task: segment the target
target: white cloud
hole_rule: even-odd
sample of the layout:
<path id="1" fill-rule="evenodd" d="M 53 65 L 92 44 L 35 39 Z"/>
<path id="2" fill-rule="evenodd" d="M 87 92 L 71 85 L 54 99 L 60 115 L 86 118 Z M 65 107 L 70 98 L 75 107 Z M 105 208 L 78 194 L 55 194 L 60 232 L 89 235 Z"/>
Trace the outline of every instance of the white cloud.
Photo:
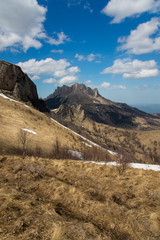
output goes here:
<path id="1" fill-rule="evenodd" d="M 90 84 L 92 81 L 91 80 L 87 80 L 86 83 L 86 84 Z"/>
<path id="2" fill-rule="evenodd" d="M 104 82 L 99 86 L 102 88 L 113 90 L 116 89 L 124 89 L 122 90 L 126 89 L 126 86 L 124 85 L 112 85 L 108 82 Z"/>
<path id="3" fill-rule="evenodd" d="M 96 62 L 95 59 L 97 58 L 101 58 L 101 54 L 94 54 L 92 53 L 86 56 L 77 54 L 75 56 L 76 59 L 77 57 L 78 61 L 85 61 L 85 60 L 90 62 L 94 61 L 97 63 L 98 63 L 100 62 L 96 60 Z"/>
<path id="4" fill-rule="evenodd" d="M 63 33 L 65 32 L 59 32 L 61 33 L 56 33 L 57 37 L 57 39 L 49 37 L 48 36 L 48 41 L 47 39 L 48 43 L 50 43 L 52 45 L 56 45 L 57 46 L 61 44 L 64 44 L 66 42 L 71 41 L 71 40 L 68 36 Z"/>
<path id="5" fill-rule="evenodd" d="M 131 31 L 130 35 L 127 37 L 122 37 L 117 40 L 121 43 L 122 43 L 122 46 L 119 47 L 118 50 L 127 50 L 129 53 L 138 54 L 136 55 L 141 54 L 152 52 L 158 50 L 160 50 L 160 37 L 152 37 L 158 32 L 160 24 L 160 18 L 152 18 L 151 20 L 145 23 L 140 24 L 137 28 L 137 29 Z"/>
<path id="6" fill-rule="evenodd" d="M 56 79 L 52 78 L 47 79 L 43 80 L 43 83 L 47 83 L 52 84 L 57 82 Z"/>
<path id="7" fill-rule="evenodd" d="M 154 0 L 110 0 L 106 6 L 102 9 L 102 13 L 106 14 L 108 16 L 113 17 L 112 23 L 118 23 L 122 22 L 125 18 L 130 17 L 131 17 L 142 14 L 142 13 L 147 12 L 154 13 L 159 11 L 160 9 L 160 1 Z"/>
<path id="8" fill-rule="evenodd" d="M 48 58 L 44 60 L 36 61 L 35 59 L 31 59 L 26 62 L 21 62 L 17 63 L 22 69 L 22 70 L 28 74 L 37 75 L 37 76 L 42 75 L 54 75 L 56 71 L 64 71 L 68 66 L 69 68 L 70 64 L 66 59 L 55 60 L 51 58 Z"/>
<path id="9" fill-rule="evenodd" d="M 31 47 L 38 49 L 42 46 L 40 40 L 47 37 L 43 25 L 44 20 L 45 22 L 45 17 L 47 9 L 44 7 L 39 5 L 37 1 L 35 0 L 21 1 L 23 0 L 6 0 L 4 1 L 0 1 L 0 51 L 2 51 L 9 47 L 15 47 L 13 48 L 21 47 L 25 51 Z"/>
<path id="10" fill-rule="evenodd" d="M 77 54 L 76 53 L 75 58 L 77 58 L 79 62 L 80 61 L 84 60 L 84 56 L 82 55 Z"/>
<path id="11" fill-rule="evenodd" d="M 107 82 L 103 82 L 101 85 L 101 87 L 108 88 L 111 84 Z"/>
<path id="12" fill-rule="evenodd" d="M 64 77 L 59 80 L 59 84 L 62 85 L 67 84 L 71 84 L 77 81 L 78 79 L 78 77 L 76 76 L 66 76 Z"/>
<path id="13" fill-rule="evenodd" d="M 61 49 L 57 50 L 53 49 L 50 51 L 53 53 L 57 53 L 62 54 L 64 51 Z"/>
<path id="14" fill-rule="evenodd" d="M 94 54 L 92 53 L 90 54 L 85 58 L 90 62 L 94 61 L 97 55 Z"/>
<path id="15" fill-rule="evenodd" d="M 134 79 L 143 78 L 155 77 L 158 76 L 159 72 L 157 68 L 157 64 L 156 64 L 155 60 L 145 61 L 141 61 L 136 59 L 132 61 L 129 59 L 119 59 L 115 60 L 113 65 L 112 66 L 105 69 L 100 73 L 103 74 L 111 73 L 116 74 L 123 74 L 123 78 L 130 78 Z"/>
<path id="16" fill-rule="evenodd" d="M 36 75 L 35 75 L 31 77 L 32 81 L 40 79 L 40 77 Z"/>
<path id="17" fill-rule="evenodd" d="M 54 76 L 60 78 L 58 77 L 63 77 L 69 75 L 74 75 L 79 72 L 80 72 L 80 69 L 76 66 L 74 67 L 69 67 L 71 68 L 61 70 L 55 71 Z"/>
<path id="18" fill-rule="evenodd" d="M 70 67 L 71 64 L 65 59 L 55 60 L 51 58 L 48 58 L 44 60 L 37 61 L 34 59 L 30 59 L 29 61 L 25 62 L 20 62 L 16 64 L 21 67 L 24 72 L 30 75 L 33 75 L 32 79 L 37 78 L 37 79 L 41 77 L 40 76 L 44 75 L 45 76 L 50 76 L 46 78 L 48 79 L 43 80 L 44 83 L 60 83 L 60 85 L 65 84 L 69 84 L 74 82 L 79 78 L 76 76 L 75 75 L 80 72 L 80 69 L 76 66 Z"/>

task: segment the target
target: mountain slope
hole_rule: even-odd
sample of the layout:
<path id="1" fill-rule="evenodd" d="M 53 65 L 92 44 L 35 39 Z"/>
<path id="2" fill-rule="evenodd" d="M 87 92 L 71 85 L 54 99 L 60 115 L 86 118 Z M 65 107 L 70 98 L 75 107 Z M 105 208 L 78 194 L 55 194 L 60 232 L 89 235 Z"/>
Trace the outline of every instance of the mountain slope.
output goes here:
<path id="1" fill-rule="evenodd" d="M 45 100 L 48 107 L 53 110 L 59 108 L 55 113 L 63 118 L 63 119 L 75 122 L 77 121 L 82 122 L 87 118 L 99 123 L 107 124 L 112 126 L 123 127 L 135 127 L 139 124 L 135 121 L 137 117 L 145 119 L 147 121 L 153 121 L 153 125 L 157 123 L 154 123 L 155 116 L 146 113 L 122 103 L 117 103 L 104 98 L 99 94 L 97 89 L 92 90 L 91 88 L 84 86 L 86 85 L 76 83 L 70 87 L 64 86 L 62 88 L 58 87 L 53 94 L 49 95 Z"/>

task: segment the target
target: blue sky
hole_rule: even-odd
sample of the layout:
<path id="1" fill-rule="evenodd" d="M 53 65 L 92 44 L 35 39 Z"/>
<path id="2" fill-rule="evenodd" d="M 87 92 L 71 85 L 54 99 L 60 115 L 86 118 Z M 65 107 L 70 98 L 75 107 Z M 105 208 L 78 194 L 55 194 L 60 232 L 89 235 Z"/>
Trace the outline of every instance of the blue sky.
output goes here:
<path id="1" fill-rule="evenodd" d="M 25 73 L 27 73 L 37 86 L 39 96 L 43 98 L 53 92 L 57 86 L 67 85 L 71 85 L 76 82 L 85 84 L 93 88 L 97 87 L 101 95 L 111 100 L 131 104 L 143 104 L 160 103 L 160 91 L 159 70 L 160 62 L 159 58 L 160 46 L 160 0 L 95 0 L 28 0 L 24 1 L 20 0 L 0 0 L 0 59 L 19 65 Z"/>

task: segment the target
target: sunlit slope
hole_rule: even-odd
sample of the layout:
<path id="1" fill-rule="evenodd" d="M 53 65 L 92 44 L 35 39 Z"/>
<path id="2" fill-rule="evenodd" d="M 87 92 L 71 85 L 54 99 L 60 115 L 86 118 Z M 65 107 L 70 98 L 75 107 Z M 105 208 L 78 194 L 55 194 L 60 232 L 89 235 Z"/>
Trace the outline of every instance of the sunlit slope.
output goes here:
<path id="1" fill-rule="evenodd" d="M 53 122 L 50 118 L 35 109 L 28 106 L 20 102 L 11 101 L 0 96 L 0 150 L 7 151 L 11 151 L 15 147 L 17 147 L 19 143 L 18 138 L 19 133 L 22 128 L 28 129 L 33 131 L 37 134 L 28 133 L 30 140 L 30 144 L 32 148 L 37 146 L 42 148 L 44 152 L 50 151 L 57 138 L 61 144 L 68 147 L 72 149 L 79 149 L 81 144 L 80 138 L 76 136 L 70 131 Z"/>
<path id="2" fill-rule="evenodd" d="M 146 171 L 129 168 L 121 175 L 118 174 L 117 167 L 104 166 L 76 161 L 66 160 L 36 159 L 32 157 L 23 159 L 15 156 L 0 157 L 0 165 L 1 169 L 0 180 L 0 240 L 28 240 L 32 239 L 47 240 L 159 240 L 160 232 L 160 185 L 159 187 L 160 172 Z"/>

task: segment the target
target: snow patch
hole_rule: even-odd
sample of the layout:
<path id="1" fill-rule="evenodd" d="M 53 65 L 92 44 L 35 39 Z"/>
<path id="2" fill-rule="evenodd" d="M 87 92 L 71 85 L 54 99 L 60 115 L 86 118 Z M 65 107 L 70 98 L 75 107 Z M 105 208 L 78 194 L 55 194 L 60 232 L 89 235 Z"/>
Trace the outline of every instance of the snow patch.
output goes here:
<path id="1" fill-rule="evenodd" d="M 85 142 L 81 142 L 84 144 L 88 147 L 92 148 L 93 146 Z"/>
<path id="2" fill-rule="evenodd" d="M 52 118 L 50 118 L 50 119 L 62 127 L 70 131 L 84 140 L 88 142 L 93 145 L 102 149 L 103 148 L 99 145 L 91 141 L 79 134 L 65 126 L 59 123 L 59 122 Z"/>
<path id="3" fill-rule="evenodd" d="M 68 150 L 68 154 L 69 153 L 74 157 L 76 157 L 82 160 L 82 156 L 81 152 L 70 150 Z"/>
<path id="4" fill-rule="evenodd" d="M 146 170 L 160 171 L 160 165 L 147 164 L 135 163 L 131 163 L 127 165 L 131 166 L 129 167 L 136 168 Z"/>
<path id="5" fill-rule="evenodd" d="M 135 163 L 130 163 L 126 165 L 128 165 L 128 166 L 133 168 L 147 170 L 160 171 L 160 165 L 147 164 Z M 101 162 L 89 161 L 85 161 L 85 163 L 91 163 L 99 165 L 103 165 L 114 166 L 120 166 L 122 165 L 116 162 Z"/>
<path id="6" fill-rule="evenodd" d="M 2 93 L 0 93 L 0 96 L 4 98 L 5 99 L 7 99 L 13 102 L 19 103 L 19 102 L 9 97 L 8 97 Z"/>
<path id="7" fill-rule="evenodd" d="M 24 105 L 25 107 L 29 108 L 31 107 L 18 101 L 11 98 L 7 96 L 2 93 L 0 93 L 0 96 L 3 97 L 3 98 L 13 102 L 19 103 Z"/>
<path id="8" fill-rule="evenodd" d="M 118 154 L 117 153 L 110 150 L 107 150 L 110 154 L 114 156 L 118 156 Z"/>
<path id="9" fill-rule="evenodd" d="M 22 130 L 35 135 L 37 134 L 35 131 L 24 128 L 21 128 Z"/>

